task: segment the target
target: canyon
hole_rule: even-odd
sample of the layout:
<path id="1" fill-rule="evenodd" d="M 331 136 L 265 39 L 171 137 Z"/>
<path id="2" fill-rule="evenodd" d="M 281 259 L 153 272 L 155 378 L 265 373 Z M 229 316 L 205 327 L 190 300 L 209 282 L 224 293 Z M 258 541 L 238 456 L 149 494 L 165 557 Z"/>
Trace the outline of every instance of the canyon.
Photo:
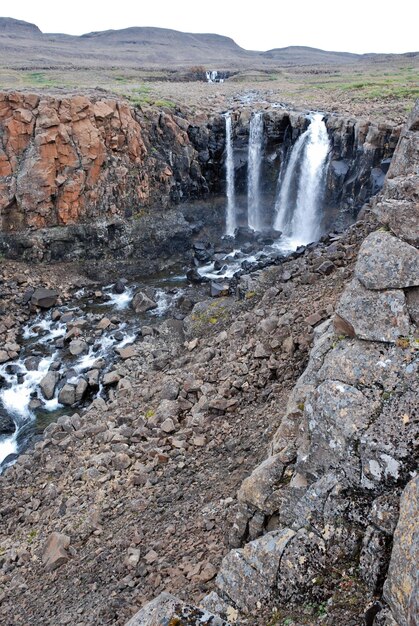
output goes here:
<path id="1" fill-rule="evenodd" d="M 91 346 L 124 329 L 122 310 L 100 309 L 119 280 L 124 279 L 120 292 L 162 272 L 165 279 L 189 268 L 209 275 L 222 291 L 212 298 L 207 280 L 190 285 L 162 319 L 134 311 L 138 328 L 127 349 L 117 337 L 99 375 L 107 390 L 82 402 L 72 402 L 7 464 L 1 476 L 0 614 L 6 624 L 129 624 L 133 626 L 217 624 L 334 625 L 412 626 L 416 623 L 418 599 L 415 565 L 417 554 L 417 406 L 419 253 L 418 249 L 419 105 L 415 106 L 404 125 L 327 112 L 319 118 L 327 145 L 322 162 L 321 227 L 315 239 L 291 251 L 273 247 L 291 220 L 278 220 L 281 188 L 299 145 L 307 145 L 313 113 L 267 102 L 262 93 L 192 112 L 188 107 L 136 106 L 109 94 L 38 93 L 14 90 L 0 93 L 0 269 L 1 283 L 0 354 L 10 377 L 24 347 L 24 329 L 39 335 L 61 323 L 68 338 L 53 345 L 64 354 L 74 340 Z M 225 239 L 229 166 L 235 229 Z M 43 311 L 34 295 L 42 287 L 56 294 Z M 242 247 L 234 277 L 222 270 L 238 246 Z M 142 284 L 140 304 L 157 296 Z M 256 113 L 263 125 L 256 134 L 250 130 Z M 164 284 L 165 294 L 175 299 L 177 286 Z M 70 374 L 65 386 L 77 386 Z M 258 178 L 250 176 L 258 161 Z M 55 381 L 62 370 L 51 368 Z M 256 155 L 248 146 L 258 141 Z M 263 225 L 254 216 L 258 208 Z"/>

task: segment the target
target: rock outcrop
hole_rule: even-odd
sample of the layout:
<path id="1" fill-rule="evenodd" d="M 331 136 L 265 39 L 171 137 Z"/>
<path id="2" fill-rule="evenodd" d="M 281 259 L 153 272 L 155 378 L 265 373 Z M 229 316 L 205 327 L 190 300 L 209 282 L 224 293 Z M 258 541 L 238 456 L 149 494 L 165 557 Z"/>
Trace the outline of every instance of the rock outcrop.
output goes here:
<path id="1" fill-rule="evenodd" d="M 189 126 L 184 120 L 165 112 L 156 113 L 156 118 L 149 120 L 126 102 L 109 98 L 77 96 L 57 97 L 12 92 L 0 94 L 0 206 L 2 231 L 14 232 L 30 227 L 38 229 L 124 215 L 128 209 L 134 213 L 151 204 L 167 205 L 168 200 L 195 186 L 199 194 L 205 185 L 200 173 L 195 153 L 185 129 Z"/>

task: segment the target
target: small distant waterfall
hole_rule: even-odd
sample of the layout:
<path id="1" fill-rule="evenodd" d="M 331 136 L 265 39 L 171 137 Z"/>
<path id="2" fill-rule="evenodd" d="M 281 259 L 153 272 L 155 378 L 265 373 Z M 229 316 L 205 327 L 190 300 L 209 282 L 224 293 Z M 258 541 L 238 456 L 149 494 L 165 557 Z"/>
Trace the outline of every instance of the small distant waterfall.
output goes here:
<path id="1" fill-rule="evenodd" d="M 262 221 L 260 201 L 260 193 L 259 189 L 261 165 L 261 154 L 263 135 L 263 117 L 261 112 L 256 112 L 251 118 L 249 132 L 248 161 L 248 223 L 249 227 L 256 231 L 262 230 Z"/>
<path id="2" fill-rule="evenodd" d="M 231 115 L 228 112 L 225 116 L 226 146 L 226 176 L 227 198 L 226 227 L 226 235 L 234 235 L 234 232 L 237 226 L 235 200 L 235 188 L 234 167 L 233 148 L 232 125 Z"/>
<path id="3" fill-rule="evenodd" d="M 326 127 L 321 114 L 313 114 L 308 128 L 299 138 L 293 147 L 281 181 L 280 191 L 275 206 L 276 216 L 274 228 L 282 231 L 284 235 L 289 237 L 299 244 L 306 244 L 316 240 L 320 236 L 321 222 L 321 216 L 320 207 L 324 190 L 325 169 L 329 148 L 329 141 Z"/>

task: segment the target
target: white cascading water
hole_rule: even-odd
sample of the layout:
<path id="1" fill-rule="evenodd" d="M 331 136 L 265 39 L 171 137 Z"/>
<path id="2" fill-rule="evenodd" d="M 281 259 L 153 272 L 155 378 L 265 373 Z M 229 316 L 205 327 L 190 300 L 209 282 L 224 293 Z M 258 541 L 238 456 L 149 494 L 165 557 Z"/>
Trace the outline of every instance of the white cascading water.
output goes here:
<path id="1" fill-rule="evenodd" d="M 227 200 L 226 223 L 226 235 L 234 235 L 234 232 L 237 226 L 235 200 L 235 186 L 234 167 L 233 148 L 232 125 L 231 115 L 228 112 L 225 116 L 226 148 L 226 184 Z"/>
<path id="2" fill-rule="evenodd" d="M 326 127 L 321 114 L 313 114 L 308 128 L 299 138 L 292 149 L 291 154 L 282 179 L 280 190 L 275 207 L 276 213 L 274 228 L 280 231 L 293 242 L 294 246 L 305 245 L 318 239 L 321 233 L 321 205 L 324 188 L 325 170 L 330 146 Z"/>
<path id="3" fill-rule="evenodd" d="M 263 134 L 263 117 L 261 112 L 256 112 L 251 118 L 249 132 L 248 161 L 248 226 L 255 231 L 260 231 L 263 225 L 262 220 L 260 200 L 260 185 L 261 157 Z"/>

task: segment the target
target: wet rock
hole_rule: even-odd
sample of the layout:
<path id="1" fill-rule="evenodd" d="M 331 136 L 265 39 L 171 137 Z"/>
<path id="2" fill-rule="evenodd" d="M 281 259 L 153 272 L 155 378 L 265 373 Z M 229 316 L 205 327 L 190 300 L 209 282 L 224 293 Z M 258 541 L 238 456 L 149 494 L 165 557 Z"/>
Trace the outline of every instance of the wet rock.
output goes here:
<path id="1" fill-rule="evenodd" d="M 80 378 L 77 383 L 75 393 L 75 402 L 81 402 L 86 392 L 88 387 L 88 383 L 86 379 L 84 378 Z"/>
<path id="2" fill-rule="evenodd" d="M 44 548 L 42 558 L 46 571 L 51 572 L 65 564 L 70 558 L 67 550 L 70 544 L 70 537 L 61 533 L 53 532 L 49 537 Z"/>
<path id="3" fill-rule="evenodd" d="M 346 289 L 336 309 L 336 313 L 346 322 L 352 326 L 357 337 L 368 340 L 395 343 L 399 337 L 408 335 L 410 330 L 410 321 L 403 291 L 399 290 L 371 291 L 366 288 L 355 278 Z"/>
<path id="4" fill-rule="evenodd" d="M 123 279 L 118 279 L 114 285 L 113 286 L 113 292 L 117 294 L 121 294 L 125 291 L 126 285 L 128 281 L 126 279 L 122 278 Z"/>
<path id="5" fill-rule="evenodd" d="M 99 387 L 99 383 L 100 371 L 99 369 L 92 369 L 94 370 L 89 370 L 86 374 L 87 381 L 89 386 L 90 387 L 94 389 Z"/>
<path id="6" fill-rule="evenodd" d="M 363 243 L 360 249 L 355 269 L 355 275 L 362 284 L 368 289 L 394 289 L 411 287 L 419 285 L 419 250 L 384 231 L 377 231 L 370 234 Z"/>
<path id="7" fill-rule="evenodd" d="M 37 288 L 33 293 L 30 301 L 32 305 L 38 307 L 46 309 L 53 307 L 56 303 L 59 295 L 57 291 L 49 289 L 43 288 Z"/>
<path id="8" fill-rule="evenodd" d="M 187 270 L 186 275 L 187 280 L 193 283 L 200 284 L 198 283 L 206 282 L 207 278 L 201 275 L 198 270 L 197 268 L 191 268 Z"/>
<path id="9" fill-rule="evenodd" d="M 69 349 L 70 353 L 74 356 L 77 356 L 87 351 L 88 347 L 86 342 L 82 340 L 77 339 L 73 339 L 70 343 L 69 345 Z"/>
<path id="10" fill-rule="evenodd" d="M 76 389 L 74 385 L 66 383 L 59 392 L 58 397 L 58 402 L 66 406 L 70 406 L 74 404 L 76 400 Z"/>
<path id="11" fill-rule="evenodd" d="M 417 521 L 419 517 L 419 476 L 409 482 L 402 495 L 400 509 L 400 516 L 394 536 L 393 547 L 387 579 L 384 586 L 384 598 L 389 605 L 394 619 L 399 626 L 411 626 L 415 623 L 419 601 L 418 597 L 419 591 L 417 583 L 417 567 L 419 552 L 419 539 L 417 529 Z"/>
<path id="12" fill-rule="evenodd" d="M 139 290 L 134 296 L 131 305 L 136 313 L 144 313 L 150 310 L 156 309 L 159 306 L 152 300 L 143 292 Z"/>
<path id="13" fill-rule="evenodd" d="M 5 413 L 3 409 L 0 409 L 0 434 L 10 434 L 14 433 L 16 428 L 13 420 L 10 416 Z"/>
<path id="14" fill-rule="evenodd" d="M 60 378 L 60 373 L 53 371 L 49 371 L 44 377 L 39 384 L 41 389 L 42 393 L 46 400 L 51 400 L 54 396 L 56 387 Z"/>
<path id="15" fill-rule="evenodd" d="M 105 317 L 99 321 L 99 322 L 96 327 L 99 330 L 104 330 L 108 328 L 111 324 L 111 320 L 109 318 Z"/>

